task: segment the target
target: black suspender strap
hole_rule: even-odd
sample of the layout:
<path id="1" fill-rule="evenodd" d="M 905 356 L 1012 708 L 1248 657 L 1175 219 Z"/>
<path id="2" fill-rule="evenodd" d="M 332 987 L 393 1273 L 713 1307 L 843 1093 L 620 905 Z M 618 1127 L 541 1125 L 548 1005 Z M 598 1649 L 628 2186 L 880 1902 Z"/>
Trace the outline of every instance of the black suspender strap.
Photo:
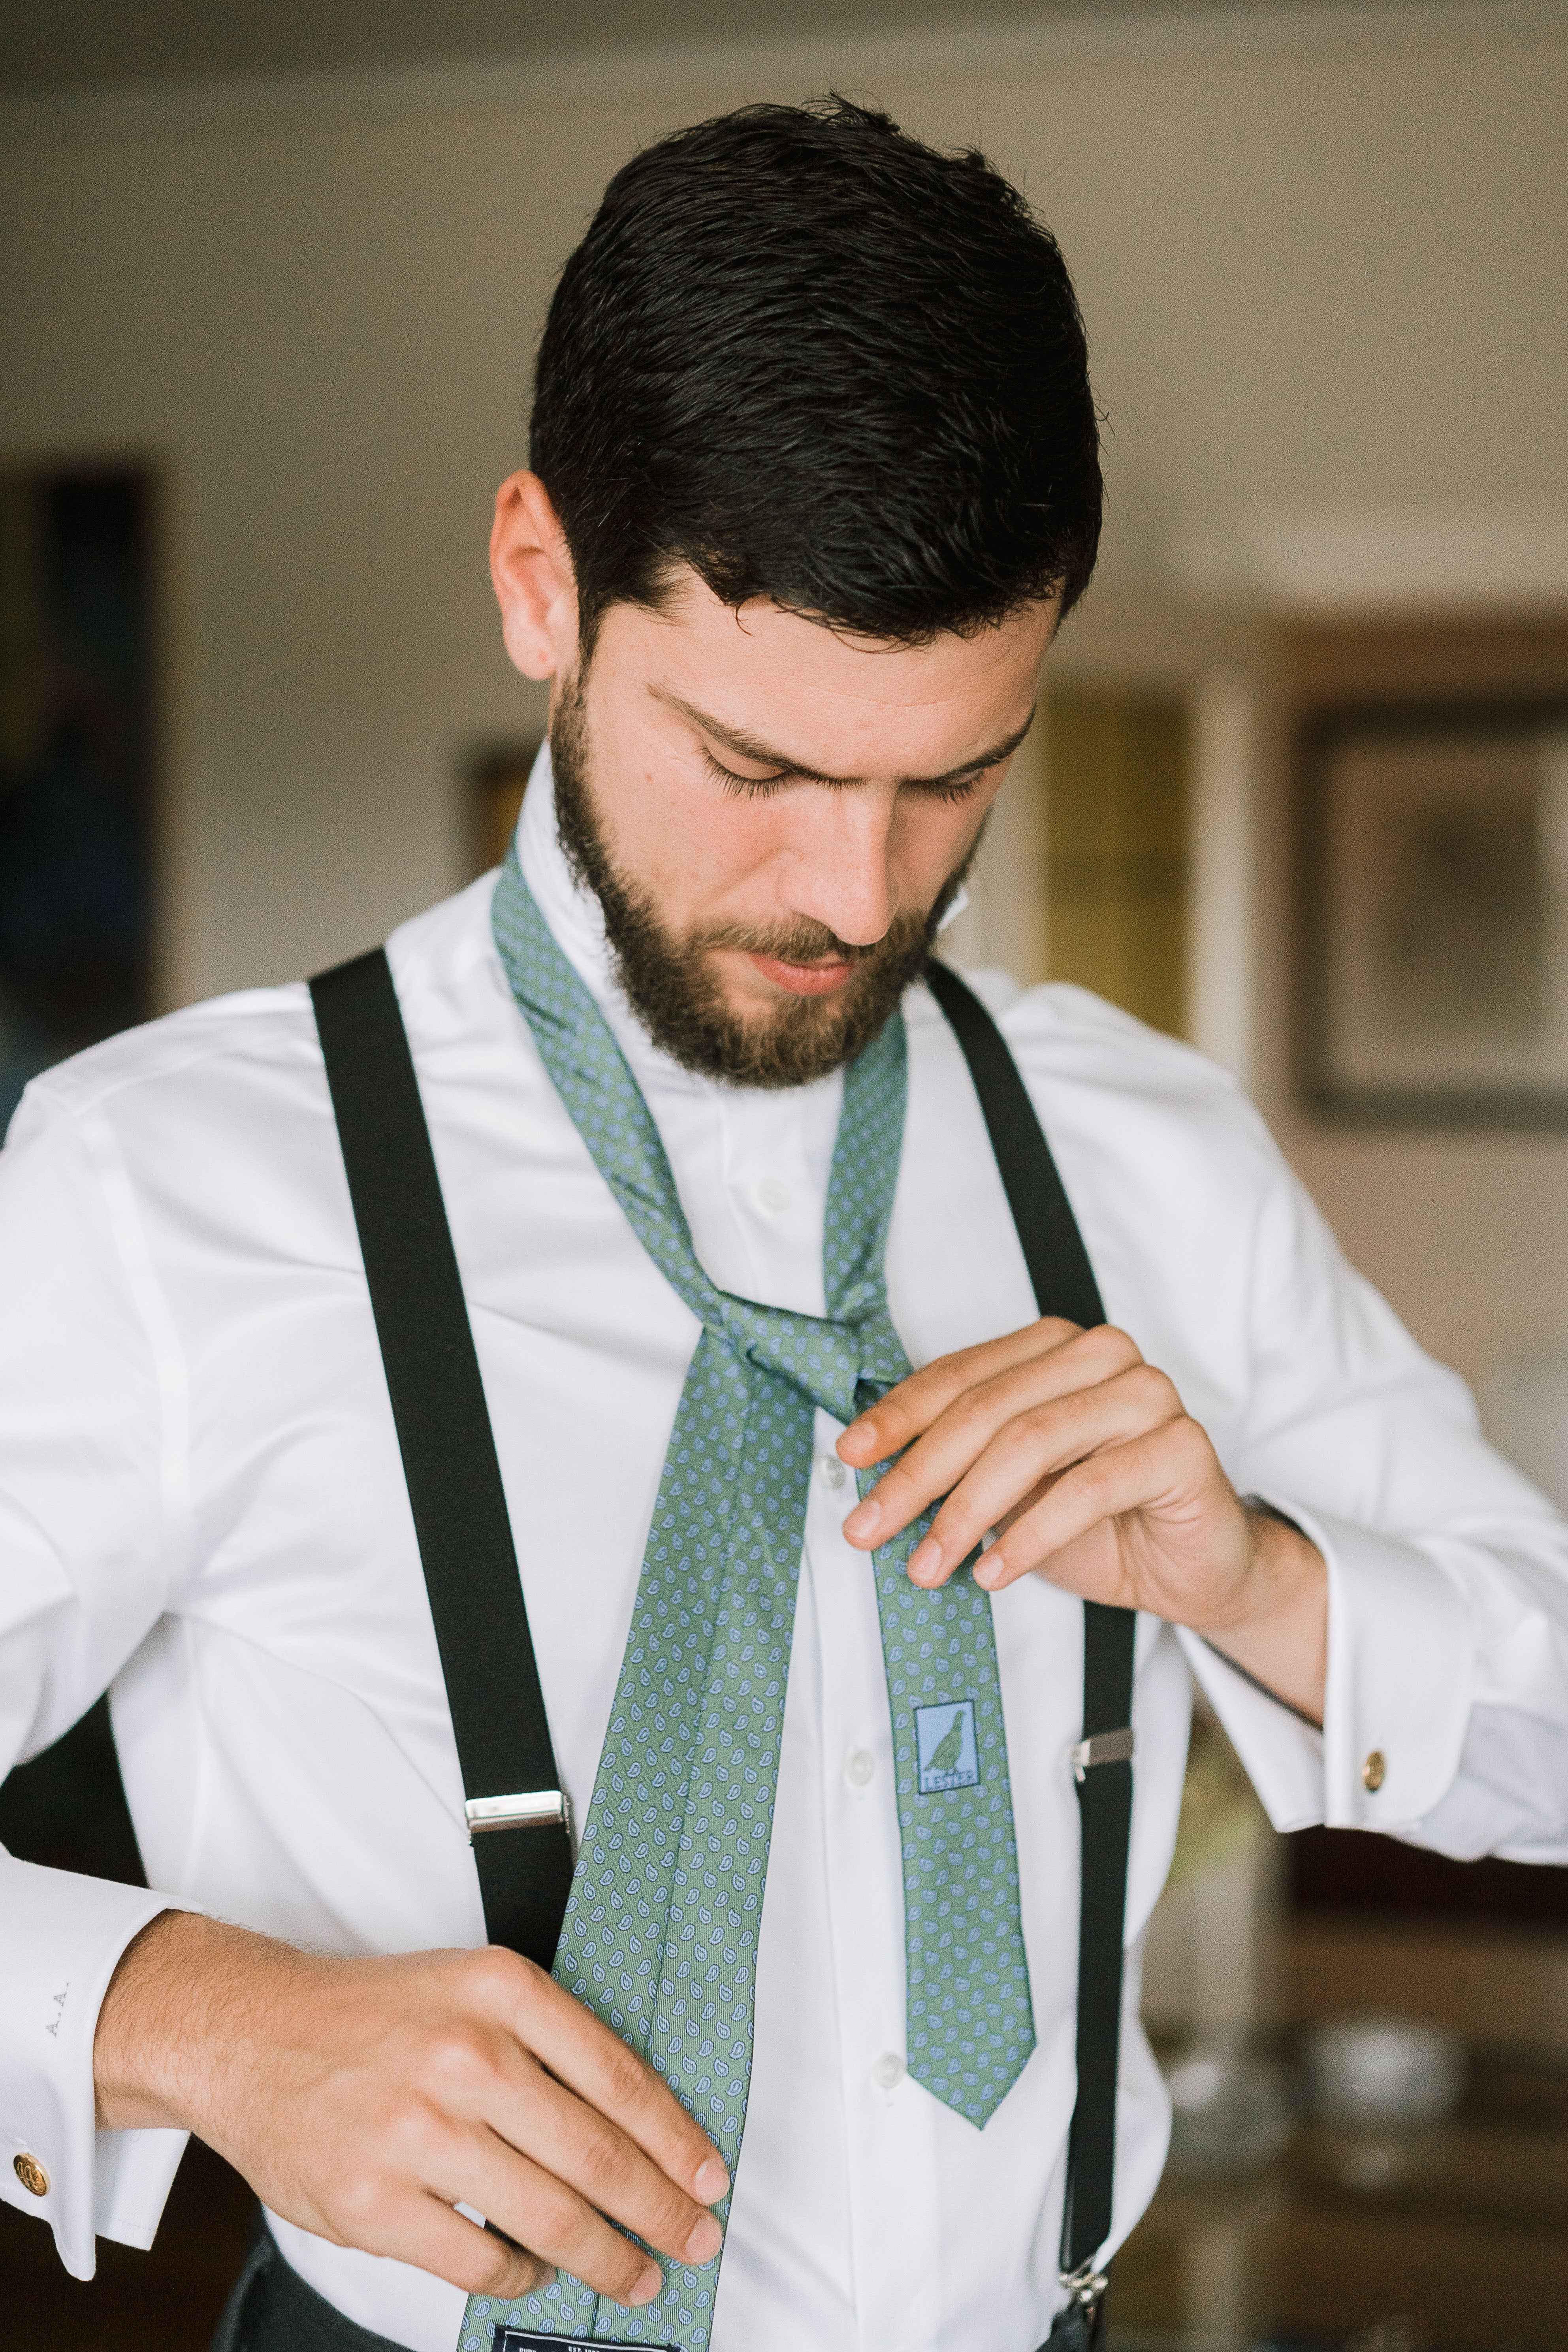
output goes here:
<path id="1" fill-rule="evenodd" d="M 489 1938 L 551 1968 L 569 1894 L 573 1867 L 568 1811 L 552 1746 L 500 1470 L 466 1303 L 405 1030 L 385 955 L 379 949 L 313 979 L 311 993 L 453 1721 Z"/>
<path id="2" fill-rule="evenodd" d="M 1085 1602 L 1083 1738 L 1072 1753 L 1080 1806 L 1081 1879 L 1077 2041 L 1078 2089 L 1069 2137 L 1060 2267 L 1092 2336 L 1103 2286 L 1093 2260 L 1110 2231 L 1126 1891 L 1132 1792 L 1131 1722 L 1135 1615 L 1128 1610 Z M 924 976 L 968 1063 L 1040 1312 L 1091 1328 L 1106 1320 L 1097 1284 L 1071 1207 L 1029 1096 L 997 1025 L 976 996 L 951 968 L 932 962 Z"/>
<path id="3" fill-rule="evenodd" d="M 489 1937 L 550 1968 L 570 1892 L 573 1864 L 566 1804 L 554 1759 L 482 1380 L 411 1054 L 386 957 L 380 949 L 314 978 L 311 993 L 456 1736 Z M 1131 1774 L 1132 1612 L 1086 1602 L 1083 1737 L 1072 1752 L 1080 1803 L 1082 1861 L 1077 2037 L 1078 2092 L 1069 2136 L 1061 2267 L 1072 2301 L 1050 2339 L 1065 2352 L 1094 2341 L 1104 2284 L 1093 2260 L 1110 2233 Z M 1000 1032 L 977 998 L 949 967 L 930 965 L 926 980 L 964 1052 L 1040 1310 L 1089 1327 L 1105 1320 L 1093 1270 L 1034 1108 Z"/>

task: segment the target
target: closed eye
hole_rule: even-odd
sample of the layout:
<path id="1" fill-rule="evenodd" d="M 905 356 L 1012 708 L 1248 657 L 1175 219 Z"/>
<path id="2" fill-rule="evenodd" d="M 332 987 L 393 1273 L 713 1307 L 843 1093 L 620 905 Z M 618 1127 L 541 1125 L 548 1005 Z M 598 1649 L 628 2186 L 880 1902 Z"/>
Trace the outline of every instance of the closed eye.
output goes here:
<path id="1" fill-rule="evenodd" d="M 764 800 L 787 784 L 827 781 L 810 776 L 800 771 L 785 770 L 758 777 L 744 776 L 726 767 L 704 746 L 703 758 L 708 773 L 729 796 Z M 962 803 L 973 795 L 989 769 L 982 769 L 966 777 L 927 782 L 911 780 L 904 788 L 948 804 Z"/>
<path id="2" fill-rule="evenodd" d="M 728 769 L 704 746 L 703 756 L 708 773 L 731 797 L 766 798 L 784 783 L 802 780 L 795 772 L 787 770 L 760 777 L 744 776 Z"/>
<path id="3" fill-rule="evenodd" d="M 972 797 L 978 788 L 983 777 L 989 771 L 981 771 L 965 778 L 952 779 L 938 783 L 912 783 L 907 788 L 920 793 L 922 797 L 932 798 L 945 803 L 956 803 Z"/>

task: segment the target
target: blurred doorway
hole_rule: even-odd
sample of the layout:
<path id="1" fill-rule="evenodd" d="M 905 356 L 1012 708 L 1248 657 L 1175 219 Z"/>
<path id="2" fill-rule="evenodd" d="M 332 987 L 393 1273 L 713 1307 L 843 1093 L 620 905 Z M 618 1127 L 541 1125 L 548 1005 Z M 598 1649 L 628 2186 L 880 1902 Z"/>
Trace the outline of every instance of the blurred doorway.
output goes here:
<path id="1" fill-rule="evenodd" d="M 0 475 L 0 1131 L 29 1078 L 46 1066 L 148 1015 L 149 1007 L 152 807 L 153 793 L 153 486 L 144 470 L 113 469 Z"/>

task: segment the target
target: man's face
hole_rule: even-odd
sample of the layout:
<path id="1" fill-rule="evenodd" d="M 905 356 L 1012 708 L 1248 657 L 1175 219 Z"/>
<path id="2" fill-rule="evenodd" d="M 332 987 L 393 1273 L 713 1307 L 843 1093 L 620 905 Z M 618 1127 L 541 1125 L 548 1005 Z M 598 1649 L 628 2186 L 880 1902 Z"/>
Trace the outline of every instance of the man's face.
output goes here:
<path id="1" fill-rule="evenodd" d="M 876 1033 L 923 961 L 934 920 L 957 886 L 1016 747 L 1029 726 L 1058 608 L 1042 603 L 967 639 L 947 635 L 917 648 L 867 644 L 758 601 L 735 613 L 688 570 L 658 614 L 623 604 L 604 614 L 585 674 L 577 663 L 574 596 L 554 606 L 552 740 L 563 843 L 579 873 L 598 893 L 629 1000 L 656 1039 L 688 1065 L 735 1082 L 774 1086 L 808 1082 L 850 1057 Z"/>
<path id="2" fill-rule="evenodd" d="M 563 840 L 574 866 L 600 897 L 624 986 L 654 1038 L 688 1065 L 742 1084 L 806 1083 L 850 1057 L 877 1032 L 925 958 L 932 928 L 968 862 L 1015 746 L 1029 725 L 1055 610 L 1038 606 L 971 639 L 946 636 L 923 648 L 868 647 L 765 604 L 734 612 L 689 572 L 662 614 L 620 604 L 605 614 L 585 677 L 574 671 L 554 695 L 552 736 Z"/>

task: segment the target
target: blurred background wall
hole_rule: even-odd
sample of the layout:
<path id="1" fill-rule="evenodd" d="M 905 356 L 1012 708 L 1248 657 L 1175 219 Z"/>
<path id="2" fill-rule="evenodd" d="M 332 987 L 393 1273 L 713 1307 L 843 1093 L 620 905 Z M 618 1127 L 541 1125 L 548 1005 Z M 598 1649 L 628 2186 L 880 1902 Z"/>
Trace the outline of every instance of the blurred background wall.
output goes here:
<path id="1" fill-rule="evenodd" d="M 662 128 L 745 99 L 842 87 L 874 95 L 923 136 L 984 144 L 1059 234 L 1081 293 L 1106 418 L 1110 518 L 1101 575 L 1053 658 L 1066 734 L 1140 723 L 1189 765 L 1179 822 L 1204 844 L 1183 869 L 1170 810 L 1145 812 L 1144 878 L 1165 857 L 1163 925 L 1187 978 L 1148 983 L 1139 1008 L 1188 1030 L 1247 1076 L 1351 1248 L 1427 1341 L 1477 1379 L 1519 1351 L 1568 1338 L 1568 1244 L 1554 1210 L 1565 1146 L 1545 1136 L 1330 1133 L 1296 1114 L 1286 1067 L 1286 734 L 1290 624 L 1436 614 L 1500 619 L 1568 612 L 1568 446 L 1565 442 L 1568 31 L 1561 8 L 1494 5 L 1176 13 L 629 52 L 554 63 L 411 67 L 14 98 L 0 135 L 5 247 L 0 465 L 13 471 L 126 461 L 151 470 L 157 509 L 154 996 L 163 1004 L 298 972 L 368 940 L 466 876 L 470 830 L 463 778 L 491 747 L 537 732 L 542 707 L 503 661 L 483 564 L 493 487 L 524 455 L 530 361 L 554 276 L 616 163 Z M 1049 971 L 1043 821 L 1019 813 L 1027 850 L 970 946 Z M 1143 704 L 1123 722 L 1083 698 Z"/>

